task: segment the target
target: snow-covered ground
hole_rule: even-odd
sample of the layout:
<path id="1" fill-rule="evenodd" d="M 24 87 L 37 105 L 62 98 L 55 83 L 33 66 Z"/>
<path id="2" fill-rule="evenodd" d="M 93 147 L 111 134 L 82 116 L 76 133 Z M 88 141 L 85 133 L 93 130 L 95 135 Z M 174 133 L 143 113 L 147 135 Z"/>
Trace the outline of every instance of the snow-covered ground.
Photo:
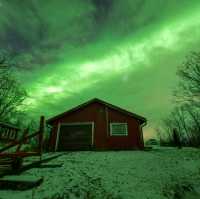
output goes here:
<path id="1" fill-rule="evenodd" d="M 38 177 L 44 176 L 44 181 L 39 187 L 26 191 L 0 191 L 0 198 L 3 199 L 74 199 L 158 199 L 200 199 L 200 150 L 192 148 L 184 148 L 180 150 L 173 148 L 159 148 L 149 151 L 115 151 L 101 152 L 71 152 L 65 153 L 61 156 L 49 162 L 48 165 L 63 164 L 63 167 L 51 168 L 36 168 L 26 171 L 23 175 Z M 46 158 L 47 157 L 53 154 L 45 154 Z"/>

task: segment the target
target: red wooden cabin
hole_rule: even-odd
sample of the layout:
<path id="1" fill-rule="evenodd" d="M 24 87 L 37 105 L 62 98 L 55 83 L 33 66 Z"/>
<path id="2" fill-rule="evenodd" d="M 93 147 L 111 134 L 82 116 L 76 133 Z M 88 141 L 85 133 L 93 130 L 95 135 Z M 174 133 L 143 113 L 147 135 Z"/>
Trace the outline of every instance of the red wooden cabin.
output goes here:
<path id="1" fill-rule="evenodd" d="M 122 150 L 127 149 L 143 149 L 144 145 L 143 138 L 142 128 L 146 123 L 146 119 L 143 117 L 108 103 L 99 99 L 95 98 L 87 102 L 54 117 L 47 120 L 47 123 L 52 126 L 52 130 L 50 136 L 50 141 L 49 146 L 51 151 L 57 151 L 76 150 L 89 149 L 93 148 L 99 150 L 118 149 Z"/>

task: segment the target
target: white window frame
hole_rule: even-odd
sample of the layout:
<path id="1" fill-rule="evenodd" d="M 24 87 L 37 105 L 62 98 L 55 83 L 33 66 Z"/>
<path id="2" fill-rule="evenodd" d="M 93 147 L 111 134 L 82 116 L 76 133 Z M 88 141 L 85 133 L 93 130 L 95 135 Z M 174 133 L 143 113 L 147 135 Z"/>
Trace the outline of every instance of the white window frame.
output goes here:
<path id="1" fill-rule="evenodd" d="M 123 123 L 113 122 L 114 123 L 110 123 L 110 136 L 128 136 L 128 124 L 127 123 Z M 126 133 L 124 134 L 113 134 L 112 131 L 113 130 L 112 127 L 114 125 L 123 125 L 121 124 L 125 125 Z"/>

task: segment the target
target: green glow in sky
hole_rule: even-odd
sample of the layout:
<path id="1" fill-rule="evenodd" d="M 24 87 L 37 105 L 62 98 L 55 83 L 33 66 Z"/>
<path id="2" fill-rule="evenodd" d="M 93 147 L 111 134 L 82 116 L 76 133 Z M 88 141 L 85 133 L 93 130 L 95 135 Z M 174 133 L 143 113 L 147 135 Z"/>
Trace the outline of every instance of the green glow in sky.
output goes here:
<path id="1" fill-rule="evenodd" d="M 153 1 L 131 0 L 109 0 L 103 0 L 104 4 L 98 5 L 94 4 L 94 0 L 76 0 L 72 3 L 64 0 L 59 1 L 49 0 L 48 4 L 37 0 L 33 0 L 28 3 L 24 1 L 20 8 L 17 4 L 18 0 L 8 1 L 0 0 L 3 14 L 0 18 L 0 28 L 4 30 L 0 34 L 2 46 L 13 55 L 14 59 L 23 66 L 18 71 L 23 83 L 29 92 L 29 97 L 25 102 L 25 106 L 31 115 L 37 116 L 44 114 L 48 117 L 64 111 L 92 98 L 97 97 L 147 117 L 149 121 L 147 132 L 151 133 L 152 129 L 157 123 L 171 108 L 171 90 L 176 84 L 176 67 L 181 64 L 185 56 L 192 50 L 199 50 L 200 36 L 200 2 L 196 0 L 190 1 L 171 1 L 157 0 Z M 24 13 L 20 12 L 24 8 Z"/>

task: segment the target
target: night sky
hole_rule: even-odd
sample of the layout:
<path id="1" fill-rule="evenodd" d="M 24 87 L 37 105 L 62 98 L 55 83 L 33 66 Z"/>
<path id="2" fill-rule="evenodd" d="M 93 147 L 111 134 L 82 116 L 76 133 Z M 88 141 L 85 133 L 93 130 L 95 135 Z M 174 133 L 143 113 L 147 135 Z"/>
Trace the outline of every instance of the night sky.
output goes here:
<path id="1" fill-rule="evenodd" d="M 25 102 L 25 107 L 29 114 L 37 118 L 41 114 L 47 117 L 55 115 L 92 98 L 96 97 L 134 112 L 147 118 L 149 123 L 145 130 L 145 137 L 150 136 L 153 132 L 153 128 L 157 126 L 160 119 L 166 115 L 172 107 L 171 92 L 177 83 L 176 72 L 177 68 L 184 60 L 189 51 L 200 50 L 200 0 L 194 0 L 0 0 L 0 50 L 7 53 L 17 65 L 16 70 L 18 76 L 29 93 L 29 97 Z"/>

